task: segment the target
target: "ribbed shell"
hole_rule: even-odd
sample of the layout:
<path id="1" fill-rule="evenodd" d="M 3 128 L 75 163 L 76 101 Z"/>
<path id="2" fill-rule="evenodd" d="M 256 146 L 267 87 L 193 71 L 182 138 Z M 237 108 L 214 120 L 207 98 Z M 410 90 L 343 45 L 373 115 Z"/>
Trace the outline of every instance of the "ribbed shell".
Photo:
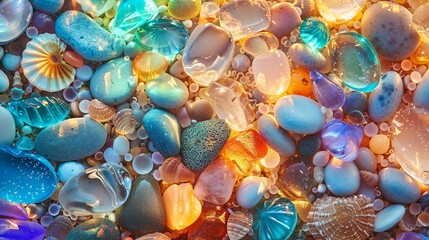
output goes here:
<path id="1" fill-rule="evenodd" d="M 134 113 L 132 109 L 123 109 L 116 113 L 116 114 L 113 119 L 113 123 L 116 129 L 115 132 L 121 135 L 130 134 L 134 132 L 136 124 Z"/>
<path id="2" fill-rule="evenodd" d="M 367 197 L 362 195 L 343 198 L 329 197 L 329 196 L 317 199 L 310 210 L 308 217 L 308 224 L 310 232 L 316 240 L 322 239 L 333 240 L 364 240 L 368 238 L 373 231 L 375 215 L 371 200 Z"/>
<path id="3" fill-rule="evenodd" d="M 378 185 L 379 181 L 379 177 L 377 173 L 372 173 L 367 171 L 361 170 L 360 173 L 362 180 L 367 183 L 368 186 L 374 187 Z"/>
<path id="4" fill-rule="evenodd" d="M 24 74 L 32 85 L 41 90 L 49 92 L 56 92 L 62 90 L 70 85 L 74 81 L 75 69 L 62 60 L 62 54 L 66 48 L 66 45 L 54 34 L 45 33 L 38 36 L 31 41 L 27 43 L 26 49 L 24 50 L 21 63 Z"/>
<path id="5" fill-rule="evenodd" d="M 180 158 L 176 157 L 170 157 L 165 160 L 162 164 L 162 165 L 159 169 L 159 170 L 162 180 L 170 184 L 175 183 L 179 183 L 188 182 L 193 183 L 195 179 L 195 174 L 188 168 L 183 164 Z"/>
<path id="6" fill-rule="evenodd" d="M 253 217 L 250 213 L 236 212 L 234 214 L 229 217 L 227 224 L 227 230 L 228 236 L 230 240 L 237 240 L 241 239 L 247 235 L 252 228 L 253 222 Z"/>
<path id="7" fill-rule="evenodd" d="M 100 122 L 107 122 L 109 121 L 115 116 L 116 112 L 116 107 L 107 105 L 96 99 L 92 99 L 94 100 L 91 100 L 89 105 L 88 108 L 88 112 L 91 118 L 92 118 Z"/>

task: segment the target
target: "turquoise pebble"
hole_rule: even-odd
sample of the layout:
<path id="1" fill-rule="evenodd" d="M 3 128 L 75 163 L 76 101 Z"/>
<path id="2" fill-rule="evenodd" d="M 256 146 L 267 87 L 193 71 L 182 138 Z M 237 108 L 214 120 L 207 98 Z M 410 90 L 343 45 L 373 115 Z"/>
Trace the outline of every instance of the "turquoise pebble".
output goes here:
<path id="1" fill-rule="evenodd" d="M 125 44 L 124 40 L 115 36 L 100 26 L 93 20 L 83 13 L 71 10 L 63 13 L 58 17 L 55 23 L 55 31 L 58 36 L 85 59 L 92 61 L 107 61 L 118 57 L 122 55 Z"/>
<path id="2" fill-rule="evenodd" d="M 113 222 L 108 219 L 102 218 L 94 219 L 88 220 L 76 226 L 65 239 L 70 240 L 107 240 L 120 239 L 120 232 L 117 226 Z"/>
<path id="3" fill-rule="evenodd" d="M 2 59 L 2 64 L 5 69 L 12 72 L 18 70 L 21 65 L 21 61 L 22 57 L 11 53 L 6 53 Z"/>
<path id="4" fill-rule="evenodd" d="M 101 66 L 96 70 L 91 79 L 90 84 L 90 89 L 93 96 L 102 102 L 109 105 L 118 105 L 123 103 L 129 99 L 134 93 L 136 89 L 137 85 L 137 81 L 133 76 L 132 65 L 132 61 L 121 58 L 117 58 L 106 63 Z"/>
<path id="5" fill-rule="evenodd" d="M 361 147 L 358 151 L 358 155 L 356 159 L 354 161 L 357 166 L 359 170 L 362 170 L 370 172 L 375 173 L 377 169 L 377 161 L 374 153 L 369 149 L 365 147 Z"/>
<path id="6" fill-rule="evenodd" d="M 269 146 L 281 155 L 287 157 L 294 156 L 296 152 L 296 145 L 295 140 L 291 137 L 289 133 L 279 127 L 274 118 L 270 115 L 262 115 L 257 122 L 258 131 L 262 137 L 266 142 Z"/>
<path id="7" fill-rule="evenodd" d="M 400 106 L 404 92 L 404 88 L 402 79 L 398 72 L 390 71 L 383 74 L 379 85 L 370 95 L 368 103 L 368 109 L 369 115 L 373 121 L 378 122 L 383 122 L 391 119 L 396 112 Z"/>
<path id="8" fill-rule="evenodd" d="M 59 11 L 63 6 L 65 0 L 29 0 L 34 8 L 42 12 L 52 15 Z"/>
<path id="9" fill-rule="evenodd" d="M 166 73 L 165 72 L 162 76 L 156 79 L 147 81 L 146 84 L 146 91 L 147 95 L 153 103 L 161 108 L 168 109 L 176 109 L 182 106 L 187 102 L 189 95 L 188 89 L 184 83 L 180 80 Z"/>
<path id="10" fill-rule="evenodd" d="M 8 76 L 0 69 L 0 92 L 2 93 L 8 90 L 9 88 L 10 83 L 9 80 Z"/>
<path id="11" fill-rule="evenodd" d="M 319 49 L 324 47 L 328 44 L 330 37 L 330 32 L 328 26 L 322 21 L 317 18 L 313 17 L 311 17 L 306 19 L 301 23 L 300 28 L 300 36 L 303 41 L 309 46 L 315 48 L 319 48 Z"/>
<path id="12" fill-rule="evenodd" d="M 34 144 L 32 140 L 32 139 L 27 136 L 23 136 L 16 140 L 16 144 L 15 142 L 17 148 L 24 151 L 30 151 L 34 149 Z"/>
<path id="13" fill-rule="evenodd" d="M 76 176 L 85 171 L 85 168 L 83 164 L 78 162 L 72 161 L 71 162 L 67 162 L 61 163 L 59 167 L 58 168 L 58 176 L 59 180 L 63 183 L 65 183 L 72 178 Z"/>
<path id="14" fill-rule="evenodd" d="M 392 203 L 409 204 L 415 202 L 419 199 L 421 194 L 419 185 L 417 181 L 401 170 L 393 168 L 388 167 L 383 169 L 378 173 L 380 180 L 379 185 L 382 196 Z"/>
<path id="15" fill-rule="evenodd" d="M 330 191 L 337 196 L 350 196 L 356 193 L 360 185 L 360 175 L 359 171 L 354 162 L 345 162 L 334 158 L 333 157 L 325 168 L 325 182 L 329 190 Z"/>
<path id="16" fill-rule="evenodd" d="M 180 153 L 180 145 L 181 129 L 176 117 L 172 114 L 166 111 L 159 109 L 153 109 L 146 113 L 143 118 L 143 125 L 147 133 L 150 140 L 153 144 L 156 149 L 165 157 L 169 157 L 176 156 Z"/>
<path id="17" fill-rule="evenodd" d="M 303 96 L 297 95 L 288 95 L 279 99 L 276 103 L 274 109 L 274 115 L 279 125 L 284 129 L 295 133 L 306 134 L 310 134 L 315 133 L 319 131 L 324 127 L 325 119 L 321 111 L 319 104 L 311 99 Z"/>
<path id="18" fill-rule="evenodd" d="M 389 229 L 399 222 L 401 220 L 405 213 L 405 207 L 402 205 L 397 204 L 393 204 L 384 209 L 376 214 L 374 224 L 374 232 L 381 232 L 385 231 Z"/>
<path id="19" fill-rule="evenodd" d="M 87 65 L 84 65 L 79 68 L 77 68 L 76 73 L 76 77 L 80 80 L 85 82 L 90 80 L 93 74 L 93 71 L 91 67 Z"/>
<path id="20" fill-rule="evenodd" d="M 316 49 L 314 49 L 302 43 L 295 43 L 290 46 L 289 51 L 289 55 L 292 61 L 297 65 L 302 68 L 309 70 L 309 71 L 314 70 L 321 71 L 326 68 L 328 62 L 324 55 Z"/>
<path id="21" fill-rule="evenodd" d="M 426 71 L 426 72 L 423 76 L 419 84 L 418 84 L 413 96 L 413 103 L 418 107 L 429 107 L 429 71 Z"/>
<path id="22" fill-rule="evenodd" d="M 346 100 L 343 106 L 342 107 L 344 113 L 347 114 L 351 112 L 356 110 L 361 112 L 365 112 L 367 109 L 367 95 L 361 92 L 355 91 L 356 92 L 351 92 L 351 93 L 347 95 Z"/>

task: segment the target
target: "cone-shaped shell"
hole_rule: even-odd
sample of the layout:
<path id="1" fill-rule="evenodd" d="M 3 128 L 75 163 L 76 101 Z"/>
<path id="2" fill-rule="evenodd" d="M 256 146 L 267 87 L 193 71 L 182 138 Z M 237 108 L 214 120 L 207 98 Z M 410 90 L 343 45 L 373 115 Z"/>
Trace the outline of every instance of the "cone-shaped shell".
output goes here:
<path id="1" fill-rule="evenodd" d="M 32 85 L 33 85 L 39 89 L 49 92 L 56 92 L 62 90 L 70 85 L 74 81 L 75 69 L 64 61 L 61 56 L 67 46 L 54 34 L 45 33 L 38 36 L 28 43 L 23 53 L 21 63 L 24 74 Z"/>
<path id="2" fill-rule="evenodd" d="M 96 99 L 92 99 L 94 100 L 91 100 L 89 105 L 88 108 L 88 112 L 91 118 L 92 118 L 97 121 L 102 122 L 107 122 L 109 121 L 115 116 L 116 112 L 116 107 L 107 105 Z"/>
<path id="3" fill-rule="evenodd" d="M 159 169 L 159 170 L 162 180 L 170 184 L 188 182 L 193 183 L 195 178 L 195 174 L 188 168 L 183 164 L 180 158 L 174 157 L 170 157 L 165 160 L 162 164 L 162 165 Z"/>
<path id="4" fill-rule="evenodd" d="M 317 199 L 310 210 L 308 217 L 308 224 L 310 232 L 316 240 L 331 239 L 340 240 L 344 239 L 363 240 L 368 239 L 374 228 L 375 212 L 373 208 L 371 200 L 367 197 L 362 195 L 345 198 L 325 197 Z"/>
<path id="5" fill-rule="evenodd" d="M 249 213 L 237 212 L 235 213 L 229 217 L 227 224 L 227 231 L 229 239 L 233 240 L 237 240 L 241 239 L 249 233 L 252 228 L 253 222 L 253 216 Z"/>
<path id="6" fill-rule="evenodd" d="M 120 134 L 121 135 L 130 134 L 134 132 L 136 124 L 136 120 L 132 109 L 123 109 L 116 113 L 116 114 L 113 119 L 113 125 L 114 123 L 116 133 Z"/>

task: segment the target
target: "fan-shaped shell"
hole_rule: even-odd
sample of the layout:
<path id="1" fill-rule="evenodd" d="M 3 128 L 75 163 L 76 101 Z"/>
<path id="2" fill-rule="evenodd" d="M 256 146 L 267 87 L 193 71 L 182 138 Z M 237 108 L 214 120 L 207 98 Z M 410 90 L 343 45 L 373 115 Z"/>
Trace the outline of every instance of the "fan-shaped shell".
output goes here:
<path id="1" fill-rule="evenodd" d="M 377 173 L 372 173 L 367 171 L 361 170 L 360 173 L 362 180 L 368 184 L 366 185 L 373 187 L 378 185 L 379 181 L 379 177 Z"/>
<path id="2" fill-rule="evenodd" d="M 75 69 L 62 60 L 62 54 L 66 48 L 66 45 L 54 34 L 45 33 L 38 36 L 28 43 L 23 53 L 21 65 L 25 76 L 26 76 L 30 83 L 39 89 L 49 92 L 57 92 L 69 86 L 74 81 Z"/>
<path id="3" fill-rule="evenodd" d="M 345 198 L 328 197 L 330 196 L 317 199 L 310 210 L 308 217 L 308 224 L 310 232 L 316 240 L 328 239 L 337 240 L 347 239 L 360 240 L 364 240 L 368 238 L 373 231 L 375 215 L 371 200 L 367 197 L 362 195 Z"/>
<path id="4" fill-rule="evenodd" d="M 162 180 L 170 184 L 188 182 L 193 183 L 195 179 L 195 174 L 188 168 L 183 164 L 180 158 L 174 157 L 170 157 L 165 160 L 162 164 L 162 165 L 159 169 L 159 170 Z"/>
<path id="5" fill-rule="evenodd" d="M 253 221 L 253 216 L 249 213 L 237 212 L 235 213 L 229 217 L 227 224 L 227 231 L 229 239 L 233 240 L 237 240 L 241 239 L 248 234 L 252 227 Z"/>
<path id="6" fill-rule="evenodd" d="M 119 135 L 124 135 L 133 133 L 135 131 L 136 123 L 134 113 L 132 109 L 123 109 L 116 113 L 116 114 L 113 119 L 113 125 L 114 123 L 116 133 L 121 134 Z"/>
<path id="7" fill-rule="evenodd" d="M 88 112 L 91 118 L 92 118 L 100 122 L 106 122 L 110 121 L 115 115 L 116 113 L 116 107 L 107 105 L 96 99 L 94 99 L 90 101 L 88 108 Z"/>

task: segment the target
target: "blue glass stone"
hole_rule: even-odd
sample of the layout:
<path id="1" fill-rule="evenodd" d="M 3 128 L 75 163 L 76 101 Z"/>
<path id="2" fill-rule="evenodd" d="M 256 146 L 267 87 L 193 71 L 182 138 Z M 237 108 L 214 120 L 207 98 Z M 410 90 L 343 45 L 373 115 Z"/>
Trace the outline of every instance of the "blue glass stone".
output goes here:
<path id="1" fill-rule="evenodd" d="M 3 199 L 0 199 L 0 215 L 2 218 L 13 219 L 22 220 L 26 220 L 28 219 L 28 215 L 23 205 L 15 203 L 10 202 Z"/>
<path id="2" fill-rule="evenodd" d="M 330 39 L 330 32 L 328 26 L 322 21 L 315 17 L 311 17 L 306 19 L 301 23 L 300 28 L 300 36 L 303 41 L 308 45 L 311 47 L 316 48 L 324 48 L 328 43 Z"/>
<path id="3" fill-rule="evenodd" d="M 265 240 L 284 239 L 288 239 L 292 234 L 297 223 L 297 212 L 295 207 L 291 201 L 285 198 L 277 197 L 279 198 L 272 198 L 264 201 L 258 204 L 251 212 L 253 216 L 253 227 L 254 233 L 253 238 L 257 240 Z"/>
<path id="4" fill-rule="evenodd" d="M 14 147 L 10 146 L 0 145 L 0 198 L 19 203 L 24 203 L 28 204 L 33 203 L 37 203 L 45 200 L 53 194 L 57 185 L 57 179 L 55 170 L 49 161 L 41 155 L 29 152 L 22 151 Z"/>
<path id="5" fill-rule="evenodd" d="M 311 78 L 313 92 L 318 102 L 323 106 L 330 109 L 335 110 L 339 109 L 340 107 L 344 105 L 346 98 L 345 92 L 343 88 L 337 84 L 332 81 L 329 77 L 315 70 L 310 72 L 310 80 Z"/>
<path id="6" fill-rule="evenodd" d="M 152 20 L 157 16 L 159 12 L 158 8 L 156 4 L 153 0 L 122 0 L 119 6 L 115 17 L 112 24 L 112 33 L 116 35 L 121 36 L 133 31 L 142 25 Z"/>
<path id="7" fill-rule="evenodd" d="M 70 111 L 69 105 L 65 103 L 62 99 L 54 97 L 40 97 L 36 98 L 31 98 L 19 101 L 9 102 L 6 107 L 13 115 L 15 117 L 29 125 L 39 128 L 45 128 L 60 122 L 65 119 L 68 115 Z"/>
<path id="8" fill-rule="evenodd" d="M 359 146 L 363 138 L 364 132 L 362 128 L 358 126 L 349 124 L 339 120 L 333 120 L 325 125 L 323 129 L 321 134 L 322 142 L 326 150 L 332 155 L 338 159 L 344 161 L 352 161 L 356 159 L 358 152 Z"/>
<path id="9" fill-rule="evenodd" d="M 45 228 L 36 222 L 18 220 L 6 219 L 0 219 L 0 239 L 4 239 L 13 240 L 17 239 L 28 240 L 43 240 L 46 231 Z"/>
<path id="10" fill-rule="evenodd" d="M 154 51 L 159 53 L 165 56 L 170 56 L 175 55 L 181 51 L 182 51 L 189 37 L 188 31 L 183 25 L 176 21 L 169 20 L 163 19 L 156 19 L 141 26 L 135 34 L 135 40 L 144 50 L 149 51 Z"/>

